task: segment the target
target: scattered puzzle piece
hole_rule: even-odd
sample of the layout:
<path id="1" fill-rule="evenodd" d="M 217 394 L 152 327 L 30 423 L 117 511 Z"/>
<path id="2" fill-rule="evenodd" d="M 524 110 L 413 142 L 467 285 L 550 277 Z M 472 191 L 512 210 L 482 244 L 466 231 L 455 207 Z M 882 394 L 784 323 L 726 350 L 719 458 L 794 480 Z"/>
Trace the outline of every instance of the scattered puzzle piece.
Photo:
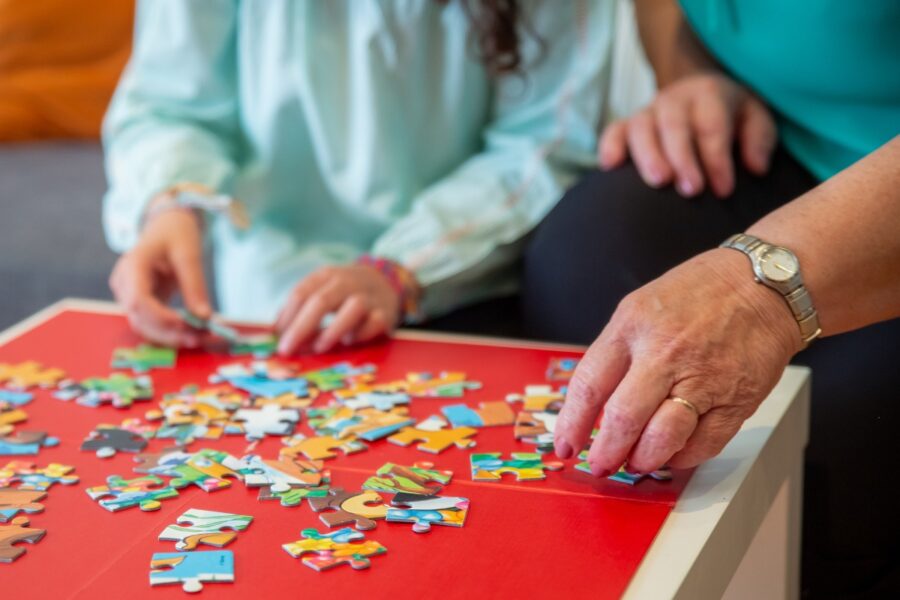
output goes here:
<path id="1" fill-rule="evenodd" d="M 508 403 L 501 401 L 480 403 L 479 409 L 473 409 L 464 404 L 449 405 L 442 407 L 441 411 L 454 427 L 466 426 L 480 428 L 480 427 L 510 425 L 514 422 L 515 416 Z"/>
<path id="2" fill-rule="evenodd" d="M 129 480 L 124 479 L 117 475 L 112 475 L 107 478 L 107 485 L 88 488 L 86 492 L 92 500 L 99 500 L 99 505 L 108 511 L 115 512 L 137 506 L 143 511 L 151 511 L 158 510 L 161 506 L 160 500 L 172 498 L 179 496 L 177 489 L 166 485 L 162 479 L 155 475 L 149 475 Z"/>
<path id="3" fill-rule="evenodd" d="M 273 435 L 286 436 L 292 433 L 296 424 L 300 419 L 300 413 L 294 409 L 285 409 L 273 404 L 269 404 L 257 409 L 240 409 L 233 414 L 233 420 L 242 424 L 246 437 L 249 441 L 261 439 L 267 435 Z"/>
<path id="4" fill-rule="evenodd" d="M 19 484 L 17 489 L 24 490 L 46 491 L 54 484 L 59 483 L 65 485 L 76 484 L 79 480 L 78 476 L 71 474 L 75 467 L 52 462 L 46 466 L 38 469 L 34 463 L 19 461 L 12 461 L 0 470 L 0 488 L 10 487 L 15 483 Z"/>
<path id="5" fill-rule="evenodd" d="M 27 413 L 21 409 L 10 406 L 6 407 L 0 405 L 0 427 L 14 425 L 27 420 Z"/>
<path id="6" fill-rule="evenodd" d="M 220 550 L 183 553 L 154 553 L 151 558 L 149 580 L 151 586 L 180 583 L 185 592 L 195 593 L 201 591 L 205 582 L 234 582 L 234 560 L 233 555 L 230 551 Z"/>
<path id="7" fill-rule="evenodd" d="M 229 345 L 229 353 L 233 356 L 240 356 L 251 355 L 255 358 L 260 359 L 266 359 L 274 355 L 277 349 L 278 338 L 275 334 L 269 333 L 259 333 L 241 335 Z"/>
<path id="8" fill-rule="evenodd" d="M 52 387 L 65 377 L 65 372 L 60 369 L 52 368 L 44 369 L 40 363 L 33 361 L 28 361 L 17 364 L 0 363 L 0 384 L 4 384 L 18 391 L 23 391 L 36 386 L 47 387 Z"/>
<path id="9" fill-rule="evenodd" d="M 33 394 L 29 392 L 0 389 L 0 404 L 6 403 L 12 406 L 22 406 L 29 403 L 33 398 Z"/>
<path id="10" fill-rule="evenodd" d="M 554 413 L 541 411 L 537 412 L 530 412 L 522 411 L 517 414 L 514 430 L 514 438 L 536 446 L 535 450 L 541 454 L 545 454 L 553 451 L 555 425 L 558 418 L 558 413 Z"/>
<path id="11" fill-rule="evenodd" d="M 140 435 L 108 425 L 98 425 L 81 444 L 81 451 L 94 451 L 99 458 L 108 458 L 113 456 L 119 451 L 131 452 L 135 453 L 141 451 L 146 447 L 148 442 Z"/>
<path id="12" fill-rule="evenodd" d="M 175 548 L 180 551 L 192 551 L 200 544 L 210 545 L 221 548 L 233 541 L 237 536 L 238 532 L 246 529 L 253 520 L 252 516 L 197 509 L 190 509 L 184 513 L 176 520 L 177 524 L 167 526 L 159 536 L 159 541 L 176 541 Z"/>
<path id="13" fill-rule="evenodd" d="M 389 442 L 403 446 L 407 446 L 416 441 L 422 442 L 415 447 L 423 451 L 433 453 L 439 453 L 453 445 L 461 449 L 468 448 L 475 445 L 475 440 L 468 439 L 477 433 L 476 429 L 468 427 L 461 427 L 449 429 L 428 430 L 417 427 L 406 427 L 398 433 L 388 438 Z"/>
<path id="14" fill-rule="evenodd" d="M 405 393 L 365 392 L 357 393 L 354 397 L 342 400 L 343 404 L 351 409 L 356 410 L 367 408 L 373 408 L 382 411 L 389 411 L 394 408 L 400 406 L 410 404 L 410 396 Z"/>
<path id="15" fill-rule="evenodd" d="M 374 365 L 368 364 L 356 366 L 348 362 L 342 362 L 325 368 L 304 372 L 300 376 L 323 392 L 339 390 L 358 382 L 371 381 L 376 370 Z"/>
<path id="16" fill-rule="evenodd" d="M 607 479 L 632 486 L 638 483 L 646 477 L 645 475 L 634 474 L 626 472 L 624 465 L 616 472 Z M 662 467 L 662 468 L 649 474 L 648 476 L 658 481 L 667 481 L 673 479 L 670 467 Z M 575 469 L 592 475 L 590 465 L 587 461 L 588 455 L 588 450 L 583 450 L 578 456 L 580 462 L 575 465 Z"/>
<path id="17" fill-rule="evenodd" d="M 281 505 L 285 507 L 293 507 L 299 505 L 304 498 L 323 498 L 328 496 L 329 486 L 325 485 L 316 487 L 310 487 L 303 485 L 290 484 L 289 489 L 281 491 L 272 491 L 271 486 L 261 488 L 258 498 L 259 501 L 270 500 L 279 500 Z"/>
<path id="18" fill-rule="evenodd" d="M 305 397 L 290 392 L 270 398 L 260 396 L 252 399 L 251 405 L 256 408 L 260 408 L 270 404 L 287 409 L 300 409 L 309 407 L 318 395 L 318 391 L 312 388 Z"/>
<path id="19" fill-rule="evenodd" d="M 431 496 L 437 494 L 452 478 L 452 471 L 441 471 L 432 469 L 432 463 L 420 462 L 410 467 L 387 463 L 377 470 L 376 475 L 367 479 L 361 488 L 375 491 L 389 493 L 405 493 Z"/>
<path id="20" fill-rule="evenodd" d="M 309 396 L 309 382 L 299 375 L 296 366 L 268 360 L 266 361 L 255 361 L 249 364 L 235 363 L 219 367 L 216 374 L 209 378 L 212 383 L 226 382 L 255 396 L 271 398 L 290 393 L 303 397 Z"/>
<path id="21" fill-rule="evenodd" d="M 142 467 L 136 467 L 134 471 L 172 477 L 169 486 L 179 489 L 192 484 L 208 492 L 224 489 L 231 486 L 230 478 L 244 479 L 239 470 L 242 466 L 242 462 L 227 453 L 211 449 L 205 449 L 194 453 L 183 452 L 178 450 L 147 454 L 139 454 L 135 460 L 142 463 Z"/>
<path id="22" fill-rule="evenodd" d="M 137 373 L 144 373 L 155 368 L 173 368 L 176 360 L 176 350 L 172 348 L 152 346 L 147 344 L 142 344 L 134 348 L 118 348 L 114 350 L 111 363 L 111 369 L 130 369 Z"/>
<path id="23" fill-rule="evenodd" d="M 152 380 L 147 376 L 130 377 L 121 373 L 115 373 L 106 378 L 89 378 L 79 383 L 73 382 L 64 382 L 54 394 L 55 398 L 66 401 L 75 399 L 77 403 L 85 406 L 96 407 L 105 404 L 111 404 L 117 408 L 126 408 L 132 405 L 135 401 L 152 399 L 153 393 Z"/>
<path id="24" fill-rule="evenodd" d="M 45 507 L 38 502 L 46 497 L 46 492 L 27 490 L 0 489 L 0 523 L 5 523 L 14 517 L 19 512 L 25 512 L 30 514 L 42 512 Z"/>
<path id="25" fill-rule="evenodd" d="M 29 528 L 30 520 L 26 517 L 18 517 L 13 519 L 10 525 L 0 525 L 0 562 L 7 563 L 11 563 L 25 553 L 25 549 L 14 547 L 13 544 L 20 542 L 36 543 L 41 540 L 47 531 L 42 529 Z"/>
<path id="26" fill-rule="evenodd" d="M 575 358 L 551 358 L 546 373 L 546 377 L 548 381 L 569 381 L 573 375 L 579 361 Z"/>
<path id="27" fill-rule="evenodd" d="M 523 402 L 522 410 L 529 412 L 559 412 L 564 402 L 564 393 L 561 391 L 554 391 L 550 385 L 530 385 L 525 387 L 525 394 L 509 394 L 506 398 L 507 402 Z"/>
<path id="28" fill-rule="evenodd" d="M 462 372 L 441 372 L 437 376 L 427 372 L 415 372 L 407 374 L 406 391 L 412 396 L 418 398 L 428 397 L 435 398 L 458 398 L 463 397 L 466 391 L 477 390 L 482 387 L 480 382 L 466 380 L 466 374 Z"/>
<path id="29" fill-rule="evenodd" d="M 388 506 L 384 505 L 381 496 L 373 491 L 347 492 L 340 488 L 332 488 L 327 497 L 309 499 L 310 506 L 314 512 L 328 511 L 320 515 L 320 519 L 330 527 L 334 527 L 353 523 L 360 530 L 366 530 L 373 529 L 376 525 L 375 520 L 386 518 Z"/>
<path id="30" fill-rule="evenodd" d="M 280 456 L 296 457 L 300 454 L 311 460 L 322 460 L 334 458 L 338 455 L 333 450 L 341 450 L 346 455 L 366 450 L 368 446 L 361 442 L 353 440 L 340 440 L 330 436 L 320 436 L 308 437 L 302 434 L 282 439 L 285 447 L 280 450 Z"/>
<path id="31" fill-rule="evenodd" d="M 310 419 L 310 424 L 319 436 L 330 436 L 340 439 L 348 437 L 362 439 L 366 441 L 375 441 L 392 434 L 406 426 L 412 425 L 415 421 L 408 416 L 408 409 L 401 407 L 385 410 L 373 408 L 365 408 L 357 410 L 345 406 L 322 409 L 312 414 L 328 414 L 328 417 Z"/>
<path id="32" fill-rule="evenodd" d="M 500 480 L 503 473 L 514 473 L 517 481 L 529 481 L 546 479 L 545 470 L 557 471 L 563 469 L 563 464 L 559 462 L 542 462 L 540 454 L 515 452 L 511 453 L 511 459 L 502 461 L 500 452 L 486 453 L 470 454 L 470 460 L 472 471 L 472 480 L 477 481 L 489 481 Z"/>
<path id="33" fill-rule="evenodd" d="M 348 527 L 327 533 L 320 533 L 314 529 L 305 529 L 300 533 L 304 539 L 285 544 L 281 546 L 294 558 L 303 557 L 302 563 L 318 571 L 322 571 L 346 564 L 357 570 L 369 568 L 371 563 L 369 557 L 386 553 L 386 548 L 376 541 L 372 540 L 367 540 L 361 543 L 351 543 L 364 539 L 364 534 L 355 531 Z M 310 553 L 316 555 L 309 557 L 303 556 Z"/>
<path id="34" fill-rule="evenodd" d="M 413 531 L 417 533 L 429 533 L 432 525 L 440 525 L 458 527 L 463 527 L 469 506 L 469 500 L 461 497 L 423 496 L 416 494 L 408 494 L 400 493 L 395 496 L 390 504 L 403 508 L 389 508 L 386 517 L 387 522 L 406 522 L 413 523 Z"/>
<path id="35" fill-rule="evenodd" d="M 312 461 L 296 460 L 284 455 L 277 460 L 264 459 L 255 455 L 249 455 L 242 458 L 239 462 L 238 472 L 242 475 L 246 486 L 251 487 L 267 486 L 272 493 L 289 491 L 293 486 L 310 488 L 328 482 L 329 472 L 323 469 L 323 463 L 319 461 Z"/>
<path id="36" fill-rule="evenodd" d="M 57 438 L 48 436 L 46 432 L 36 431 L 19 431 L 11 434 L 0 436 L 0 456 L 36 455 L 42 447 L 52 447 L 58 445 L 59 441 Z"/>

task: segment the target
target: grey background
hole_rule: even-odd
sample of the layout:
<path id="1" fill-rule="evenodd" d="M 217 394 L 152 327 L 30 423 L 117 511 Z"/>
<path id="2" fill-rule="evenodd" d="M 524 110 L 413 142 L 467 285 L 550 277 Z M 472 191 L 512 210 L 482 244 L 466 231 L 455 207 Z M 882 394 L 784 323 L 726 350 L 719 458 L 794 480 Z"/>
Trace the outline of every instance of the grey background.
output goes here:
<path id="1" fill-rule="evenodd" d="M 101 227 L 101 200 L 105 187 L 100 144 L 89 142 L 43 142 L 0 145 L 0 330 L 10 325 L 63 297 L 72 296 L 107 299 L 111 297 L 107 284 L 108 275 L 116 257 L 106 246 Z"/>

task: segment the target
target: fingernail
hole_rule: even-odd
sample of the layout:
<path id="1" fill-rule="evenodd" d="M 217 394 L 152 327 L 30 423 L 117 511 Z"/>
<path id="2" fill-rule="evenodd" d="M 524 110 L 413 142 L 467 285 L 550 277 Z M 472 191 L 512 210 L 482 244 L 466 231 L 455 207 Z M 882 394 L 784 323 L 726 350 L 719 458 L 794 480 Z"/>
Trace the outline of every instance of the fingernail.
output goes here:
<path id="1" fill-rule="evenodd" d="M 612 473 L 607 469 L 598 467 L 592 464 L 591 467 L 591 471 L 594 476 L 600 478 L 608 477 Z"/>
<path id="2" fill-rule="evenodd" d="M 278 353 L 283 356 L 288 354 L 288 344 L 286 340 L 283 340 L 278 344 L 277 349 Z"/>
<path id="3" fill-rule="evenodd" d="M 323 341 L 319 340 L 314 343 L 313 348 L 313 353 L 320 354 L 326 352 L 329 348 Z"/>
<path id="4" fill-rule="evenodd" d="M 696 189 L 692 183 L 687 180 L 683 179 L 678 181 L 677 186 L 676 186 L 680 194 L 684 196 L 692 196 L 696 193 Z"/>
<path id="5" fill-rule="evenodd" d="M 573 453 L 573 449 L 569 443 L 562 439 L 558 439 L 555 444 L 556 449 L 556 453 L 559 458 L 566 459 L 571 457 Z"/>
<path id="6" fill-rule="evenodd" d="M 650 171 L 647 176 L 649 180 L 648 183 L 653 187 L 660 187 L 663 182 L 663 177 L 661 173 L 657 171 Z"/>

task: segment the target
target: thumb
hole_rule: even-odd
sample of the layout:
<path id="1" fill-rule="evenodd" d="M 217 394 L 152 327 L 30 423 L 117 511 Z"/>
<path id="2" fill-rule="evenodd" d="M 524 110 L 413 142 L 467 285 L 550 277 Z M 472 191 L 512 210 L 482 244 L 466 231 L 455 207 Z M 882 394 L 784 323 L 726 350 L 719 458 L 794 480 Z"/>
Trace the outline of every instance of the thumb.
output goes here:
<path id="1" fill-rule="evenodd" d="M 198 245 L 186 243 L 177 246 L 171 251 L 170 256 L 173 271 L 186 308 L 193 314 L 202 319 L 208 319 L 212 313 L 203 268 L 202 253 Z"/>
<path id="2" fill-rule="evenodd" d="M 746 167 L 755 174 L 762 175 L 768 171 L 770 158 L 777 142 L 777 128 L 768 108 L 754 96 L 750 96 L 744 103 L 741 110 L 738 134 L 742 159 Z"/>

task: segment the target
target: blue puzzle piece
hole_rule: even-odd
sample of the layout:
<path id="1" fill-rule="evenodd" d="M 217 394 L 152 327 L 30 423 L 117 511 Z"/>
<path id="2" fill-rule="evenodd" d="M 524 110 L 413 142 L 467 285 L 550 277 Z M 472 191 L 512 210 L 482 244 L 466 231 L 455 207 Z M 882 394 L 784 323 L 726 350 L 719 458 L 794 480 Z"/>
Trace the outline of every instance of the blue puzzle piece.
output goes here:
<path id="1" fill-rule="evenodd" d="M 230 384 L 255 396 L 261 396 L 267 398 L 274 398 L 286 394 L 293 394 L 305 398 L 308 394 L 308 383 L 306 379 L 296 378 L 280 380 L 273 380 L 263 377 L 249 375 L 251 376 L 242 376 L 230 377 L 226 379 Z"/>
<path id="2" fill-rule="evenodd" d="M 431 531 L 431 523 L 443 523 L 444 517 L 438 510 L 407 509 L 388 508 L 386 516 L 386 521 L 391 522 L 409 522 L 413 523 L 413 531 L 417 533 L 423 533 Z"/>
<path id="3" fill-rule="evenodd" d="M 465 426 L 479 428 L 484 426 L 483 420 L 476 411 L 463 404 L 458 404 L 441 407 L 441 411 L 453 427 L 460 427 Z"/>
<path id="4" fill-rule="evenodd" d="M 29 443 L 16 443 L 0 439 L 0 456 L 10 456 L 35 455 L 39 453 L 41 447 L 52 447 L 59 444 L 59 439 L 52 437 L 45 437 L 42 441 Z"/>
<path id="5" fill-rule="evenodd" d="M 167 553 L 154 553 L 151 558 L 151 568 L 149 579 L 151 586 L 180 583 L 185 592 L 198 592 L 202 590 L 204 582 L 234 582 L 234 561 L 233 552 L 221 550 L 219 551 L 202 551 Z"/>
<path id="6" fill-rule="evenodd" d="M 14 406 L 21 406 L 30 402 L 33 398 L 33 394 L 26 392 L 22 392 L 0 389 L 0 402 L 6 402 Z"/>

